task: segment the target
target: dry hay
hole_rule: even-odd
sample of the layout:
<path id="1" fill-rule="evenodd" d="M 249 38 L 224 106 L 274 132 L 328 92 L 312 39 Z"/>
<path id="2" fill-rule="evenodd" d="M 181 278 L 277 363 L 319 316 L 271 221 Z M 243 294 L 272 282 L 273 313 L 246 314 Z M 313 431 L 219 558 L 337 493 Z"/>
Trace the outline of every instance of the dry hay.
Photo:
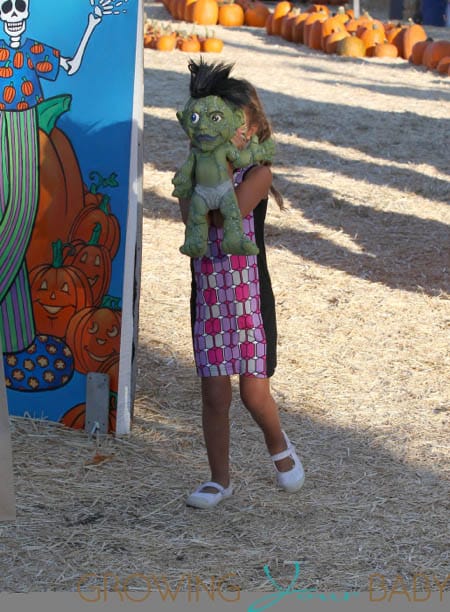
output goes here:
<path id="1" fill-rule="evenodd" d="M 272 385 L 285 428 L 303 457 L 308 479 L 296 496 L 278 492 L 260 432 L 235 397 L 232 408 L 232 475 L 237 494 L 211 513 L 185 507 L 184 496 L 208 476 L 200 420 L 198 381 L 193 372 L 188 309 L 189 285 L 188 260 L 177 253 L 183 231 L 171 193 L 170 176 L 186 154 L 186 143 L 173 113 L 187 98 L 187 55 L 145 51 L 145 172 L 144 231 L 138 384 L 134 428 L 129 436 L 102 441 L 100 448 L 84 434 L 43 422 L 12 418 L 18 498 L 18 522 L 0 525 L 2 590 L 12 591 L 75 590 L 80 575 L 110 572 L 122 579 L 134 572 L 165 577 L 175 586 L 182 575 L 219 576 L 231 573 L 242 590 L 272 590 L 261 568 L 269 562 L 274 576 L 287 583 L 293 574 L 284 561 L 301 561 L 301 586 L 327 590 L 367 589 L 369 575 L 378 571 L 390 584 L 399 573 L 409 586 L 415 573 L 423 573 L 444 580 L 449 571 L 448 528 L 449 342 L 449 185 L 448 142 L 450 110 L 448 80 L 400 62 L 342 61 L 268 39 L 258 30 L 217 29 L 227 43 L 221 59 L 237 62 L 236 72 L 256 83 L 273 122 L 279 147 L 275 175 L 289 207 L 285 213 L 271 205 L 267 222 L 268 254 L 278 306 L 279 332 L 279 366 Z M 161 18 L 165 15 L 162 5 L 146 3 L 149 14 Z M 95 452 L 106 456 L 105 462 L 91 464 Z"/>

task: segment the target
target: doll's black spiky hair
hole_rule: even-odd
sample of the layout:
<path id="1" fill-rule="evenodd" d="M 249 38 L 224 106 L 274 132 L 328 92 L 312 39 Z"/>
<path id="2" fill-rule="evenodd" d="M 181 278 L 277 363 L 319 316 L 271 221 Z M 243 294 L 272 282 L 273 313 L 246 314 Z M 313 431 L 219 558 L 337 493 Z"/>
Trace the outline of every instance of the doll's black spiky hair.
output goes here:
<path id="1" fill-rule="evenodd" d="M 217 96 L 234 105 L 240 109 L 250 103 L 250 92 L 246 81 L 233 78 L 229 76 L 235 64 L 222 63 L 208 64 L 201 57 L 199 63 L 190 60 L 188 67 L 191 73 L 190 86 L 190 93 L 192 98 L 201 98 L 209 96 Z"/>

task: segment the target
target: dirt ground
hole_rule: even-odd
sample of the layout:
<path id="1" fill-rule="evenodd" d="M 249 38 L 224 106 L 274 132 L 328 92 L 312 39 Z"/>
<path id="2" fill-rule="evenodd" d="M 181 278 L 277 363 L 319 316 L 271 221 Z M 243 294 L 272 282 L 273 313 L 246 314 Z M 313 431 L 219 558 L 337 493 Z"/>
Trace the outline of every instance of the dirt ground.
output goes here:
<path id="1" fill-rule="evenodd" d="M 286 212 L 270 204 L 266 230 L 269 263 L 277 304 L 279 335 L 278 365 L 272 389 L 280 408 L 283 425 L 305 463 L 306 483 L 297 495 L 278 492 L 262 436 L 235 396 L 232 408 L 232 476 L 237 492 L 212 513 L 185 507 L 184 496 L 209 476 L 202 436 L 198 384 L 193 365 L 189 321 L 189 260 L 178 252 L 184 232 L 170 187 L 173 172 L 186 156 L 187 142 L 174 116 L 188 95 L 187 54 L 145 50 L 144 183 L 143 253 L 137 387 L 134 425 L 130 435 L 104 442 L 101 450 L 112 459 L 94 467 L 85 465 L 96 447 L 85 435 L 44 423 L 12 419 L 18 498 L 18 522 L 0 527 L 2 588 L 12 592 L 76 589 L 80 574 L 125 576 L 135 573 L 164 576 L 175 586 L 182 575 L 223 576 L 230 574 L 243 591 L 273 590 L 262 569 L 266 562 L 282 585 L 293 577 L 289 561 L 301 562 L 300 587 L 322 590 L 367 590 L 370 574 L 380 573 L 390 585 L 399 574 L 409 589 L 416 574 L 426 574 L 434 590 L 450 571 L 448 539 L 449 495 L 450 165 L 448 151 L 450 128 L 450 80 L 400 60 L 351 59 L 332 57 L 268 36 L 259 29 L 213 28 L 226 41 L 223 53 L 213 58 L 235 63 L 234 74 L 250 79 L 257 87 L 273 125 L 278 150 L 274 166 L 275 184 L 286 200 Z M 170 20 L 161 3 L 145 2 L 148 19 Z"/>

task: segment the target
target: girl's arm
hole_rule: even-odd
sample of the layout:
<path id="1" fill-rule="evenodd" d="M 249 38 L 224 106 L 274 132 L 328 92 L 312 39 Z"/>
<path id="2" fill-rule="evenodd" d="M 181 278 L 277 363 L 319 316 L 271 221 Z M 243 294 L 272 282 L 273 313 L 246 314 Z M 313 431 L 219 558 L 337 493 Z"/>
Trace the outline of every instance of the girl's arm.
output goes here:
<path id="1" fill-rule="evenodd" d="M 242 217 L 246 217 L 259 203 L 263 199 L 267 197 L 272 183 L 272 173 L 269 166 L 259 165 L 248 170 L 243 181 L 235 190 Z"/>

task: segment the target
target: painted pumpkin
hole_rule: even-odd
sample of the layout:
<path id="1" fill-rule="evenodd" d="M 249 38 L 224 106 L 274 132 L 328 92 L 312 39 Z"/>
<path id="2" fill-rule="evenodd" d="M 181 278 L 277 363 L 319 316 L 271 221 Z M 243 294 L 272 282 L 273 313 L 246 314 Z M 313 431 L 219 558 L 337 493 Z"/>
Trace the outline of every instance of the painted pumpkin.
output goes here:
<path id="1" fill-rule="evenodd" d="M 54 98 L 50 98 L 38 104 L 39 144 L 39 202 L 33 230 L 26 257 L 29 269 L 52 260 L 52 243 L 62 236 L 66 237 L 75 218 L 83 207 L 83 183 L 80 169 L 76 155 L 69 140 L 63 131 L 56 127 L 56 123 L 59 117 L 70 108 L 71 98 L 68 94 Z"/>
<path id="2" fill-rule="evenodd" d="M 101 226 L 98 222 L 93 230 L 91 238 L 87 243 L 81 240 L 77 240 L 72 244 L 68 254 L 65 258 L 65 263 L 75 267 L 82 271 L 86 276 L 91 287 L 94 305 L 99 305 L 102 299 L 108 290 L 111 278 L 112 264 L 111 256 L 108 248 L 100 243 L 99 240 L 101 233 Z"/>
<path id="3" fill-rule="evenodd" d="M 118 355 L 120 348 L 121 318 L 121 311 L 117 306 L 117 300 L 106 295 L 100 307 L 86 307 L 75 314 L 68 325 L 66 337 L 67 344 L 71 347 L 75 361 L 75 370 L 85 374 L 91 371 L 99 371 L 103 364 L 112 357 Z"/>
<path id="4" fill-rule="evenodd" d="M 79 403 L 68 410 L 60 419 L 60 423 L 68 427 L 75 429 L 85 429 L 86 415 L 86 403 Z M 110 408 L 108 422 L 108 433 L 111 433 L 115 432 L 116 426 L 116 410 Z"/>
<path id="5" fill-rule="evenodd" d="M 99 240 L 99 244 L 105 245 L 110 250 L 112 260 L 116 254 L 120 243 L 120 225 L 118 219 L 111 211 L 109 196 L 104 195 L 100 206 L 94 205 L 85 206 L 79 213 L 75 219 L 69 233 L 69 242 L 74 242 L 77 238 L 88 242 L 96 225 L 101 224 L 101 232 Z"/>
<path id="6" fill-rule="evenodd" d="M 61 338 L 65 337 L 68 324 L 78 310 L 92 306 L 93 302 L 92 291 L 88 280 L 84 273 L 75 267 L 63 263 L 63 243 L 59 240 L 53 243 L 53 260 L 51 264 L 42 264 L 32 269 L 29 275 L 32 302 L 36 328 L 39 333 L 52 335 Z"/>

